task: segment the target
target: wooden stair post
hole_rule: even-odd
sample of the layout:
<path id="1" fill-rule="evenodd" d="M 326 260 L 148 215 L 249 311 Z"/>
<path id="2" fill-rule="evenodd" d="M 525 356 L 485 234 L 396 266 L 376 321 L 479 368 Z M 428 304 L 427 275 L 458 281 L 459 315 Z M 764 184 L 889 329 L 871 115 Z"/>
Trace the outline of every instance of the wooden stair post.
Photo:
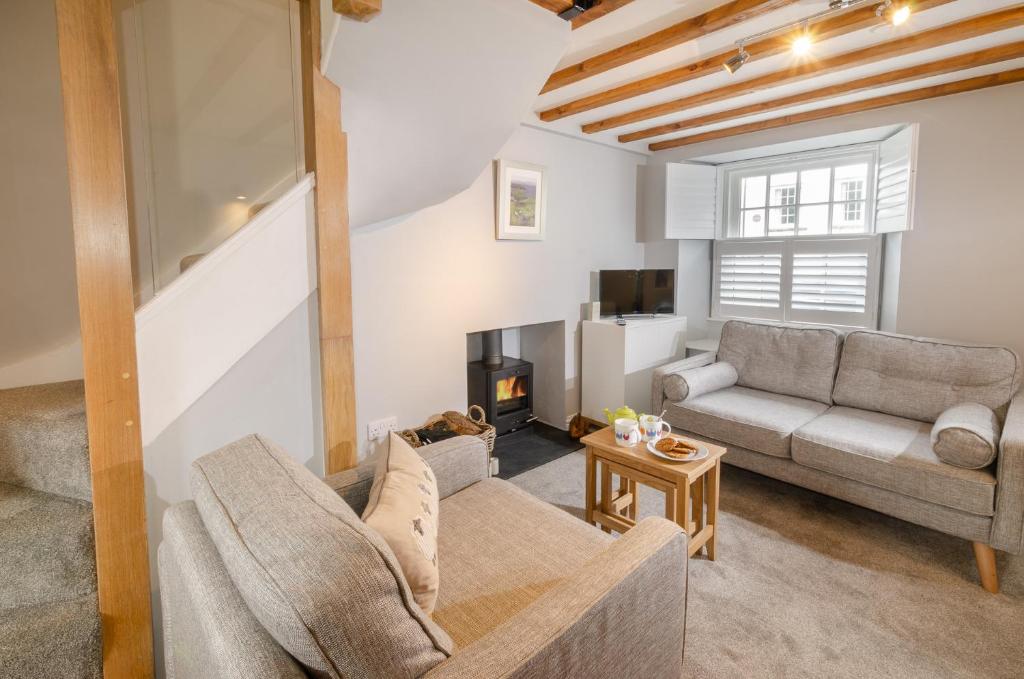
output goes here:
<path id="1" fill-rule="evenodd" d="M 57 28 L 84 367 L 86 410 L 92 486 L 99 612 L 102 622 L 104 679 L 147 679 L 153 676 L 153 650 L 149 570 L 135 342 L 135 317 L 116 49 L 110 0 L 56 0 Z"/>
<path id="2" fill-rule="evenodd" d="M 341 127 L 341 102 L 339 88 L 321 73 L 321 23 L 319 0 L 300 0 L 302 78 L 305 154 L 306 169 L 316 175 L 315 197 L 321 376 L 325 455 L 325 473 L 330 474 L 355 466 L 358 459 L 356 431 L 348 202 L 347 149 L 346 138 Z"/>

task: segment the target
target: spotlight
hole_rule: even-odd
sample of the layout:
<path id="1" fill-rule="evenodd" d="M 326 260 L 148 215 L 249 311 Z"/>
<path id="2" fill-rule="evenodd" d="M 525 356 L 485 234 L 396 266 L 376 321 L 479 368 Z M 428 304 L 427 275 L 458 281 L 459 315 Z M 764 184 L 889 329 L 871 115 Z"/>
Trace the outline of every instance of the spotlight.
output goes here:
<path id="1" fill-rule="evenodd" d="M 891 21 L 894 26 L 899 26 L 905 23 L 909 18 L 911 14 L 911 9 L 909 4 L 905 4 L 899 8 L 892 11 L 890 18 Z"/>
<path id="2" fill-rule="evenodd" d="M 741 68 L 750 58 L 750 54 L 741 46 L 738 53 L 726 61 L 723 65 L 724 68 L 728 73 L 733 74 Z"/>
<path id="3" fill-rule="evenodd" d="M 813 42 L 809 34 L 804 33 L 794 40 L 791 46 L 793 53 L 798 56 L 804 56 L 810 53 Z"/>

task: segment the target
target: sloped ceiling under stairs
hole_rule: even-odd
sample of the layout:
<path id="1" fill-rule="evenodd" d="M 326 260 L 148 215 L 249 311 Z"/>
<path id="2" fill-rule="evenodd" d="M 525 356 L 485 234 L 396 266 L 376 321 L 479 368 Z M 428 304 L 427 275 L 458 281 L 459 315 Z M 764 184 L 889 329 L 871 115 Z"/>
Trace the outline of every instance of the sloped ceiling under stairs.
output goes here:
<path id="1" fill-rule="evenodd" d="M 503 0 L 394 0 L 371 22 L 361 23 L 330 14 L 325 26 L 324 72 L 342 91 L 342 121 L 349 140 L 350 223 L 357 228 L 394 218 L 440 203 L 467 188 L 477 178 L 534 105 L 540 89 L 568 46 L 571 25 L 532 3 Z"/>

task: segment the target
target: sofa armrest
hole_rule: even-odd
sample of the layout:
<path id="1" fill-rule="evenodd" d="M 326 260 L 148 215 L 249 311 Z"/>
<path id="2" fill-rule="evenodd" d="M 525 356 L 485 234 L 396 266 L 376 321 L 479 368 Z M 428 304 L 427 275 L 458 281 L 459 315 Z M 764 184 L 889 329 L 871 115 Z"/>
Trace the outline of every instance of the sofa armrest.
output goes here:
<path id="1" fill-rule="evenodd" d="M 990 543 L 993 547 L 1019 555 L 1024 547 L 1024 391 L 1020 391 L 1011 401 L 1001 435 L 997 467 L 996 504 Z"/>
<path id="2" fill-rule="evenodd" d="M 442 679 L 472 676 L 521 678 L 530 677 L 586 677 L 590 679 L 634 677 L 679 679 L 685 636 L 687 573 L 687 539 L 679 526 L 665 519 L 652 517 L 641 522 L 576 572 L 521 612 L 426 673 L 425 678 Z"/>
<path id="3" fill-rule="evenodd" d="M 370 490 L 374 477 L 376 465 L 376 457 L 362 461 L 358 466 L 328 476 L 323 479 L 357 514 L 361 515 L 367 504 Z"/>
<path id="4" fill-rule="evenodd" d="M 481 439 L 470 436 L 459 436 L 415 449 L 431 466 L 437 480 L 440 498 L 445 498 L 474 483 L 488 477 L 489 465 L 487 448 Z M 327 476 L 324 480 L 355 512 L 361 515 L 366 506 L 376 467 L 376 458 L 371 458 L 353 468 Z"/>
<path id="5" fill-rule="evenodd" d="M 652 381 L 652 412 L 656 414 L 661 412 L 664 406 L 664 380 L 668 375 L 675 374 L 690 369 L 709 365 L 717 361 L 717 354 L 713 352 L 705 352 L 691 357 L 660 366 L 654 370 Z"/>
<path id="6" fill-rule="evenodd" d="M 443 499 L 489 476 L 489 457 L 486 444 L 479 438 L 472 436 L 459 436 L 418 448 L 417 451 L 429 464 L 437 480 L 439 496 Z"/>

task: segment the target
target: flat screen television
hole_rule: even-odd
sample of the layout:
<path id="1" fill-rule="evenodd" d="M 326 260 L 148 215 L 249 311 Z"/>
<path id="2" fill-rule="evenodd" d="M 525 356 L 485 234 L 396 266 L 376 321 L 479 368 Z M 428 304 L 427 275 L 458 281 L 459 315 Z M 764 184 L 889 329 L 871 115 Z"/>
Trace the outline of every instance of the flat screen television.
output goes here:
<path id="1" fill-rule="evenodd" d="M 674 313 L 674 285 L 675 271 L 671 269 L 647 269 L 645 270 L 603 270 L 599 272 L 599 291 L 600 311 L 602 316 L 670 314 Z"/>

